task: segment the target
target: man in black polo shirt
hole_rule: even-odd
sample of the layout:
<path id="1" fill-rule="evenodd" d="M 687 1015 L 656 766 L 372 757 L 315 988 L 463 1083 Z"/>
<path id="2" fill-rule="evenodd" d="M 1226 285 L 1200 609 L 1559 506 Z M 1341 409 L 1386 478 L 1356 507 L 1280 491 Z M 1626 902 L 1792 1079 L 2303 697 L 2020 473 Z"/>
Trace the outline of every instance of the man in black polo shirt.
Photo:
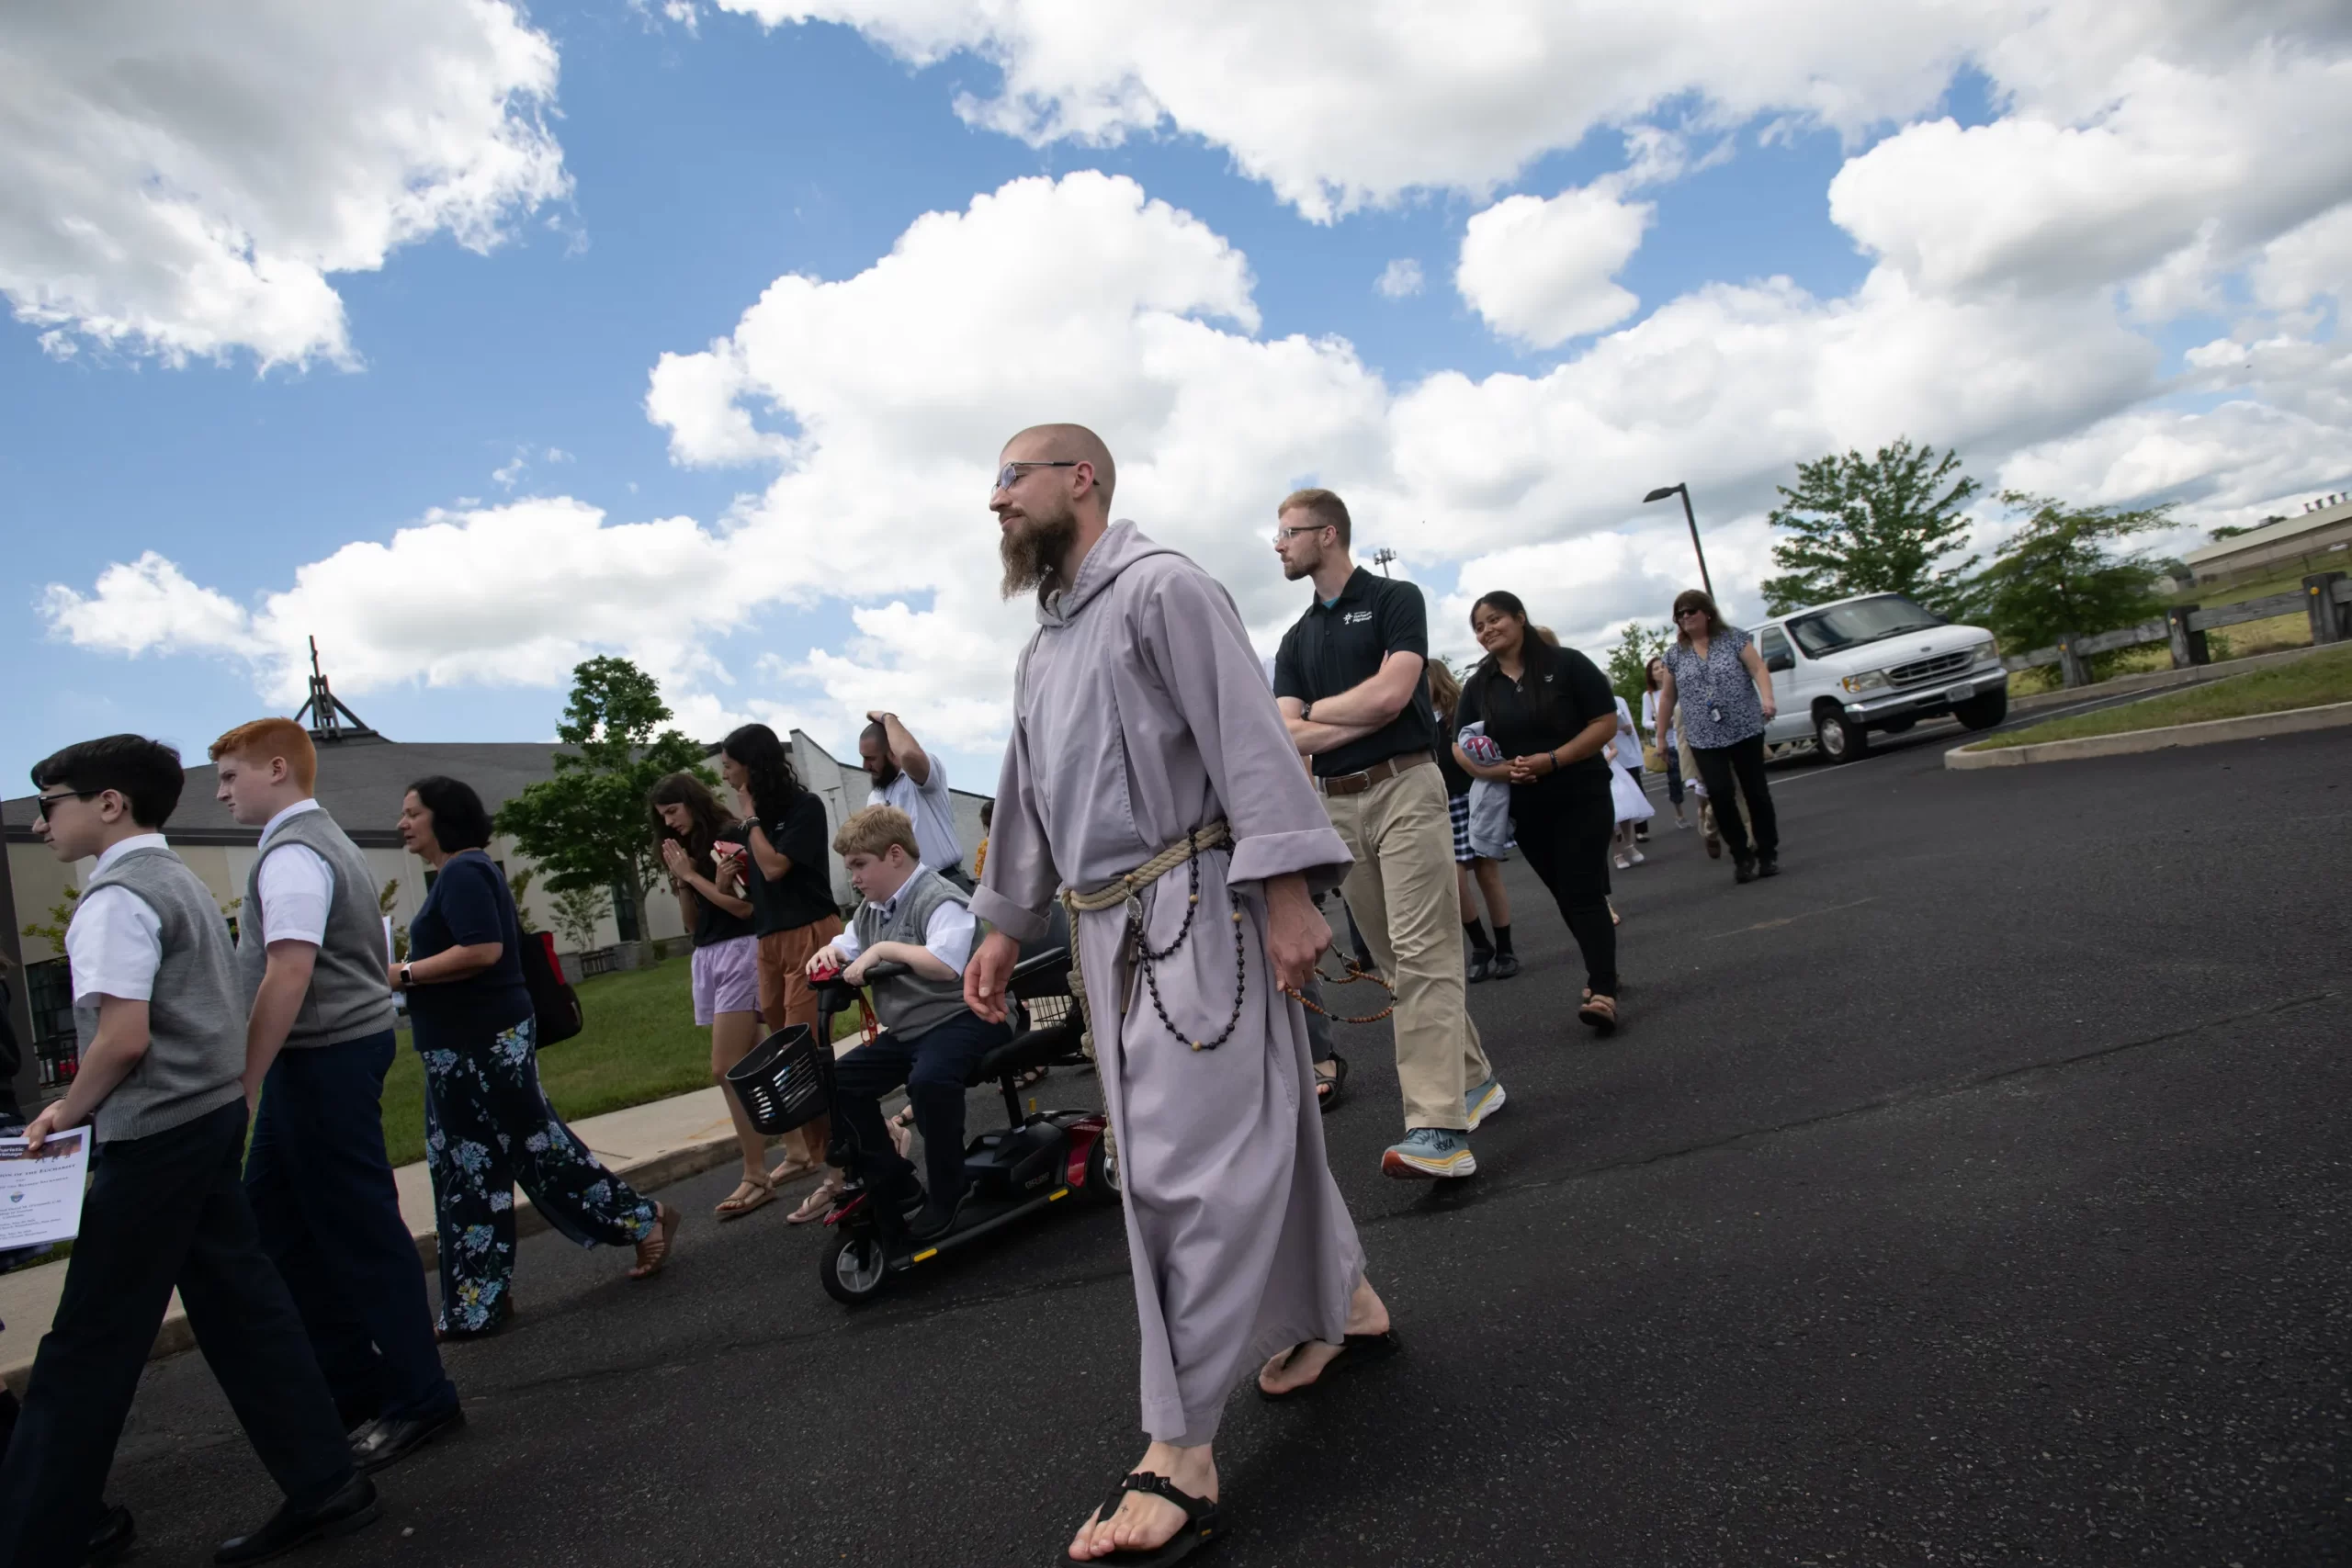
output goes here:
<path id="1" fill-rule="evenodd" d="M 1447 795 L 1433 752 L 1438 729 L 1424 672 L 1428 649 L 1425 604 L 1418 586 L 1369 574 L 1350 559 L 1351 519 L 1340 499 L 1327 490 L 1302 490 L 1280 503 L 1275 545 L 1288 579 L 1312 578 L 1316 600 L 1285 636 L 1276 659 L 1275 693 L 1294 739 L 1310 762 L 1330 821 L 1356 859 L 1341 891 L 1396 993 L 1393 1022 L 1408 1135 L 1384 1154 L 1383 1171 L 1399 1178 L 1460 1178 L 1476 1170 L 1466 1135 L 1505 1101 L 1466 1010 L 1463 938 Z"/>

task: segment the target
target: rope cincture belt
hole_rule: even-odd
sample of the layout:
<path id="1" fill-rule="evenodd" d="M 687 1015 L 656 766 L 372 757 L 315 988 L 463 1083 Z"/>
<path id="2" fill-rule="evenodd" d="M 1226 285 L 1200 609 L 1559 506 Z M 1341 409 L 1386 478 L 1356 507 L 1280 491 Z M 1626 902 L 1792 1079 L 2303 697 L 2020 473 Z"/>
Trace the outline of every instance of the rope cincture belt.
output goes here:
<path id="1" fill-rule="evenodd" d="M 1190 1039 L 1170 1020 L 1157 987 L 1156 965 L 1181 951 L 1191 931 L 1201 898 L 1200 855 L 1232 845 L 1229 823 L 1220 818 L 1196 829 L 1129 873 L 1091 892 L 1066 888 L 1061 898 L 1069 916 L 1072 995 L 1085 1007 L 1087 1022 L 1080 1047 L 1091 1056 L 1094 1009 L 1087 1004 L 1082 969 L 1080 915 L 1122 907 L 1126 909 L 1125 946 L 1142 974 L 1156 1013 L 1171 1036 L 1196 1051 L 1217 1048 L 1231 1037 L 1239 1021 L 1244 1005 L 1247 953 L 1241 896 L 1228 885 L 1227 895 L 1235 942 L 1237 975 L 1233 1010 L 1225 1028 L 1212 1040 Z M 1189 867 L 1189 896 L 1183 921 L 1170 945 L 1155 953 L 1144 939 L 1142 893 L 1179 864 Z M 1114 1016 L 1123 1016 L 1123 998 Z"/>

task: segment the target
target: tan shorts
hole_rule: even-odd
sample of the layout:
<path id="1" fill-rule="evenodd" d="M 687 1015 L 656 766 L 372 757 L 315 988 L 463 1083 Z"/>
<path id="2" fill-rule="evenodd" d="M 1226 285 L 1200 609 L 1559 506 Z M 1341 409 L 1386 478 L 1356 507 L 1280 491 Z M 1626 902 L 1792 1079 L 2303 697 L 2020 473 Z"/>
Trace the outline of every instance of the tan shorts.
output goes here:
<path id="1" fill-rule="evenodd" d="M 838 916 L 829 916 L 811 924 L 758 937 L 758 998 L 764 1027 L 772 1031 L 800 1022 L 815 1028 L 819 1016 L 818 998 L 806 976 L 807 963 L 845 930 Z"/>

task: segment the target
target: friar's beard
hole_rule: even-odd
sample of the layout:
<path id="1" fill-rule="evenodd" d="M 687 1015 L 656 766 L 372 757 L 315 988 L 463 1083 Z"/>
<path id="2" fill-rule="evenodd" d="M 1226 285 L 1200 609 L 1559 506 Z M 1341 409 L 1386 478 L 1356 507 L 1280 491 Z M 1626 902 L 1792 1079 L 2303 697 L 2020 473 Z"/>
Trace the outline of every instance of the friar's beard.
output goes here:
<path id="1" fill-rule="evenodd" d="M 1037 588 L 1074 547 L 1078 527 L 1074 514 L 1054 519 L 1029 517 L 1001 534 L 1000 548 L 1003 568 L 1001 593 L 1007 600 Z"/>

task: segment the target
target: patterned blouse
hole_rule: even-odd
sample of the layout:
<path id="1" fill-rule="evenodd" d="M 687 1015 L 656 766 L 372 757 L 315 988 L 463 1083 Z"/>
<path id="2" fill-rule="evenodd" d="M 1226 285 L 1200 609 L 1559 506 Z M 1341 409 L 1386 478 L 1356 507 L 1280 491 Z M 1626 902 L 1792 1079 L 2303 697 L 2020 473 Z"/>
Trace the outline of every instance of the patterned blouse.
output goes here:
<path id="1" fill-rule="evenodd" d="M 1725 626 L 1712 638 L 1707 655 L 1702 660 L 1694 650 L 1679 640 L 1668 643 L 1663 653 L 1667 670 L 1675 681 L 1683 737 L 1693 749 L 1719 750 L 1760 734 L 1766 729 L 1759 692 L 1739 656 L 1753 640 L 1740 629 Z"/>

